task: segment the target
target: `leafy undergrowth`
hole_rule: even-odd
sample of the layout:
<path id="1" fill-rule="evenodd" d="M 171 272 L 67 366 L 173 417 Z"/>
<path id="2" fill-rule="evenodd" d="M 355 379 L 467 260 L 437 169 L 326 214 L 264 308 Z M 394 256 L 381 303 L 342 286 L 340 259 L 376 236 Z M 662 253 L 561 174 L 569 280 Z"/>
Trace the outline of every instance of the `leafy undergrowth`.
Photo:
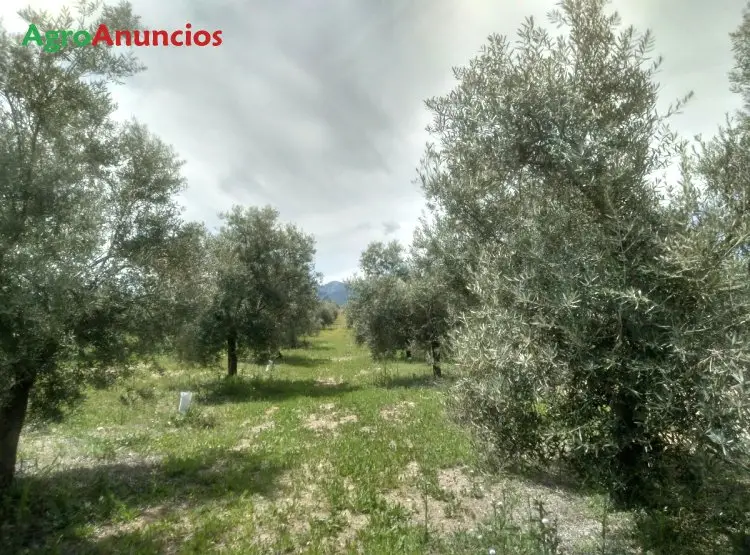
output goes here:
<path id="1" fill-rule="evenodd" d="M 373 363 L 340 322 L 311 340 L 307 348 L 289 352 L 270 375 L 254 364 L 241 365 L 239 378 L 226 380 L 221 369 L 188 369 L 165 359 L 157 366 L 143 367 L 133 379 L 107 391 L 91 391 L 85 404 L 60 424 L 23 433 L 20 470 L 13 498 L 0 507 L 5 520 L 0 529 L 3 552 L 88 553 L 490 553 L 633 553 L 629 543 L 630 518 L 624 514 L 603 516 L 602 498 L 511 476 L 492 476 L 481 471 L 466 434 L 447 419 L 442 408 L 444 382 L 433 382 L 426 364 L 401 362 L 382 369 Z M 194 404 L 184 418 L 177 413 L 179 391 L 194 391 Z"/>

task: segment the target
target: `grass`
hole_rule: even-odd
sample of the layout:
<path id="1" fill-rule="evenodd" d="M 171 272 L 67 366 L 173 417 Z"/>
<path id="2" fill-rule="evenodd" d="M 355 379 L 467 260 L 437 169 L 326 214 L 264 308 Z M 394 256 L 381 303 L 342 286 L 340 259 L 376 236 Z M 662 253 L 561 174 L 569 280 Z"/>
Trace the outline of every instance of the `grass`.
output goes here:
<path id="1" fill-rule="evenodd" d="M 9 516 L 0 526 L 2 553 L 354 553 L 489 553 L 554 553 L 556 544 L 578 553 L 617 553 L 628 552 L 628 515 L 609 515 L 608 545 L 601 546 L 603 499 L 511 476 L 491 476 L 484 472 L 465 432 L 449 422 L 441 403 L 449 380 L 433 381 L 427 364 L 402 362 L 383 369 L 371 361 L 340 322 L 311 340 L 308 348 L 287 352 L 270 376 L 254 364 L 242 364 L 237 379 L 224 379 L 222 369 L 188 369 L 166 359 L 157 368 L 143 367 L 136 376 L 112 389 L 90 392 L 86 402 L 60 424 L 23 432 L 16 496 L 1 509 Z M 185 417 L 176 413 L 180 391 L 194 391 L 194 404 Z"/>

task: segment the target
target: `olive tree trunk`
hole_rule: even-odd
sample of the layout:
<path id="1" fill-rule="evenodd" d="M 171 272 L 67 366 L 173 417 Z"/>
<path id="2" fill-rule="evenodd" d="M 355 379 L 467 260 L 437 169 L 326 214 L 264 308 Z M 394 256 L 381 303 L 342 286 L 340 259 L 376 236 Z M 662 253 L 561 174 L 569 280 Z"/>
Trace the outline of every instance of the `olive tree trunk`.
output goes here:
<path id="1" fill-rule="evenodd" d="M 9 391 L 6 404 L 0 408 L 0 496 L 9 488 L 13 480 L 17 459 L 19 439 L 26 415 L 30 395 L 34 382 L 33 378 L 29 377 L 14 384 Z"/>
<path id="2" fill-rule="evenodd" d="M 237 339 L 235 334 L 231 333 L 227 339 L 228 367 L 228 376 L 236 376 L 237 374 L 238 363 L 237 354 Z"/>
<path id="3" fill-rule="evenodd" d="M 440 364 L 440 342 L 437 340 L 432 340 L 430 346 L 432 362 L 432 367 L 434 377 L 441 377 L 442 375 Z"/>

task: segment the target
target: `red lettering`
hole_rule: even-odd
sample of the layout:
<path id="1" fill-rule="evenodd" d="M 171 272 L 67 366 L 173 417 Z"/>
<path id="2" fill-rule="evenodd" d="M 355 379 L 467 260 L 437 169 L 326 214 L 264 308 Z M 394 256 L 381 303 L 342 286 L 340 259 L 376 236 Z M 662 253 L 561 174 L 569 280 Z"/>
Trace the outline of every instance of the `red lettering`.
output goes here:
<path id="1" fill-rule="evenodd" d="M 222 44 L 223 40 L 221 36 L 223 31 L 219 30 L 213 33 L 213 41 L 214 41 L 212 45 L 216 47 L 216 46 L 220 46 Z"/>
<path id="2" fill-rule="evenodd" d="M 153 31 L 153 36 L 152 40 L 153 46 L 159 46 L 159 38 L 162 38 L 162 46 L 169 46 L 169 34 L 165 31 Z"/>
<path id="3" fill-rule="evenodd" d="M 92 46 L 97 46 L 101 40 L 102 41 L 106 42 L 109 47 L 113 46 L 114 42 L 106 25 L 107 24 L 100 24 L 91 42 Z"/>
<path id="4" fill-rule="evenodd" d="M 178 36 L 182 35 L 183 31 L 179 30 L 172 33 L 170 38 L 171 40 L 171 44 L 174 46 L 182 46 L 185 44 L 181 41 L 178 41 Z"/>
<path id="5" fill-rule="evenodd" d="M 124 30 L 115 30 L 115 42 L 118 47 L 123 45 L 123 38 L 125 41 L 125 45 L 130 47 L 132 43 L 132 39 L 130 31 Z"/>
<path id="6" fill-rule="evenodd" d="M 204 30 L 198 30 L 193 37 L 195 45 L 200 46 L 207 46 L 211 41 L 211 34 Z"/>
<path id="7" fill-rule="evenodd" d="M 150 40 L 151 34 L 147 31 L 134 30 L 133 35 L 133 39 L 135 46 L 150 46 Z"/>

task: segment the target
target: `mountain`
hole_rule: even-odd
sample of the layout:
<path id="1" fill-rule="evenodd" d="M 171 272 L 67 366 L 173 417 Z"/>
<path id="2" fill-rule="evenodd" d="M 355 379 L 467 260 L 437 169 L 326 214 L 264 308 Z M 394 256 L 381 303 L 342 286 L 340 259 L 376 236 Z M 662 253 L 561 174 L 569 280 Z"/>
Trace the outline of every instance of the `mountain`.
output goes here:
<path id="1" fill-rule="evenodd" d="M 319 287 L 318 292 L 319 297 L 324 300 L 330 300 L 340 305 L 346 304 L 349 294 L 348 288 L 345 283 L 338 281 L 331 281 Z"/>

